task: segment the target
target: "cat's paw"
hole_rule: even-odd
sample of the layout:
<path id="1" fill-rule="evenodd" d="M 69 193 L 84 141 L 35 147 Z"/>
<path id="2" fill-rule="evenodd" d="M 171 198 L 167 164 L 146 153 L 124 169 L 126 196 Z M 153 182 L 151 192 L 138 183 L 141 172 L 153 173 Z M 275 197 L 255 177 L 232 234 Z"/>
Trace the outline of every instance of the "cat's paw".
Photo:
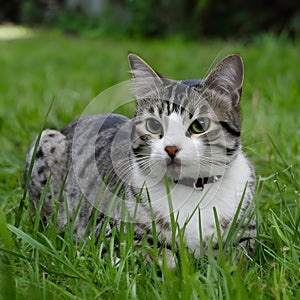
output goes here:
<path id="1" fill-rule="evenodd" d="M 156 262 L 159 266 L 161 269 L 164 265 L 165 266 L 170 269 L 175 269 L 177 265 L 177 260 L 176 255 L 169 249 L 165 248 L 157 250 L 159 251 L 158 255 L 158 259 L 157 262 L 153 255 L 148 252 L 143 252 L 143 256 L 146 260 L 152 264 Z"/>
<path id="2" fill-rule="evenodd" d="M 169 249 L 164 249 L 164 251 L 163 251 L 159 254 L 158 261 L 159 266 L 161 267 L 165 264 L 169 269 L 175 269 L 177 265 L 177 259 L 175 254 Z"/>

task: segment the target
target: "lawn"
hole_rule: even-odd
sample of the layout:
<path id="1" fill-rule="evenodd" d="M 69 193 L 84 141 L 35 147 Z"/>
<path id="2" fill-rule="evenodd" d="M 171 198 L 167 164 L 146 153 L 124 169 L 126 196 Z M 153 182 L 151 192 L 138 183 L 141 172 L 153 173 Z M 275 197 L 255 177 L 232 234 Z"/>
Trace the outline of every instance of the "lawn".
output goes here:
<path id="1" fill-rule="evenodd" d="M 181 39 L 145 40 L 115 39 L 111 38 L 95 39 L 65 35 L 54 31 L 37 31 L 23 38 L 0 40 L 0 236 L 0 299 L 211 299 L 300 299 L 300 224 L 300 171 L 300 40 L 292 42 L 283 37 L 262 36 L 247 44 L 241 42 L 213 40 L 185 41 Z M 215 61 L 230 53 L 240 53 L 245 62 L 245 80 L 241 105 L 243 118 L 243 139 L 245 151 L 254 163 L 259 184 L 256 195 L 258 232 L 256 252 L 254 258 L 244 257 L 239 261 L 233 259 L 233 252 L 223 253 L 216 257 L 209 255 L 197 261 L 184 251 L 180 254 L 180 263 L 174 271 L 152 265 L 135 256 L 135 251 L 129 241 L 121 250 L 121 262 L 115 267 L 109 257 L 101 258 L 101 249 L 91 241 L 73 243 L 71 228 L 61 235 L 53 226 L 41 230 L 30 213 L 27 195 L 23 201 L 23 172 L 26 153 L 33 139 L 41 129 L 43 121 L 53 99 L 53 105 L 46 121 L 47 127 L 60 128 L 80 116 L 100 92 L 129 79 L 127 52 L 136 52 L 160 72 L 171 78 L 178 79 L 203 77 Z M 111 111 L 125 102 L 121 94 L 117 94 L 112 102 L 97 102 L 97 113 Z M 124 106 L 119 111 L 130 116 L 133 111 L 132 106 Z"/>

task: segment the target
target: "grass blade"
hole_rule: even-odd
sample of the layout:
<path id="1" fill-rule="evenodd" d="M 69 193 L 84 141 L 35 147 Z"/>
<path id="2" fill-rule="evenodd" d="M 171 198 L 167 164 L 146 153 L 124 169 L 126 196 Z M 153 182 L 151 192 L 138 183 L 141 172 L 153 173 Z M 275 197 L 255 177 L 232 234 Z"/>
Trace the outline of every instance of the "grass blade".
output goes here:
<path id="1" fill-rule="evenodd" d="M 25 200 L 27 193 L 32 172 L 34 163 L 36 156 L 37 150 L 41 137 L 44 128 L 49 114 L 51 110 L 54 103 L 55 98 L 53 97 L 51 101 L 45 116 L 43 120 L 41 128 L 36 141 L 32 157 L 31 159 L 29 168 L 25 184 L 23 195 L 20 202 L 16 217 L 15 224 L 16 227 L 19 227 L 22 218 L 24 206 L 25 206 Z"/>
<path id="2" fill-rule="evenodd" d="M 50 256 L 51 256 L 57 260 L 68 268 L 75 274 L 80 278 L 84 279 L 83 275 L 76 270 L 66 259 L 62 259 L 57 253 L 50 250 L 45 246 L 39 242 L 28 235 L 18 228 L 10 224 L 6 225 L 11 232 L 12 232 L 19 238 L 30 245 L 34 248 Z"/>

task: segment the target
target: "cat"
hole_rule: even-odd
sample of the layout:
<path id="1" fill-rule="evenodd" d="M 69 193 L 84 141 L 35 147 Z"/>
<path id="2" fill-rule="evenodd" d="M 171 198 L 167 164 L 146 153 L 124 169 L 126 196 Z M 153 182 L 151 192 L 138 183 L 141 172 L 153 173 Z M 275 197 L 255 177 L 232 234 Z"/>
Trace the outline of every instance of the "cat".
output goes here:
<path id="1" fill-rule="evenodd" d="M 242 150 L 241 137 L 241 120 L 239 104 L 241 98 L 244 70 L 242 58 L 238 55 L 226 56 L 204 79 L 178 80 L 171 80 L 159 74 L 137 55 L 129 53 L 128 57 L 132 78 L 132 88 L 136 101 L 136 110 L 132 119 L 117 114 L 93 115 L 83 117 L 71 123 L 60 131 L 45 128 L 40 137 L 33 142 L 27 155 L 25 178 L 30 177 L 28 189 L 30 200 L 36 210 L 44 188 L 46 192 L 41 211 L 41 218 L 45 220 L 53 213 L 53 206 L 59 201 L 57 223 L 60 228 L 67 224 L 67 214 L 72 219 L 76 217 L 74 225 L 74 237 L 81 240 L 85 235 L 88 226 L 96 207 L 97 211 L 95 234 L 97 238 L 104 229 L 108 239 L 114 228 L 121 230 L 121 220 L 134 223 L 134 233 L 137 243 L 146 235 L 153 239 L 153 220 L 154 222 L 158 241 L 166 250 L 167 263 L 171 268 L 176 265 L 176 258 L 170 249 L 172 242 L 172 222 L 184 231 L 184 245 L 198 258 L 202 252 L 201 244 L 206 248 L 210 240 L 214 249 L 218 248 L 215 210 L 224 242 L 234 218 L 239 232 L 236 239 L 237 246 L 246 248 L 252 253 L 255 244 L 256 228 L 253 199 L 256 183 L 254 168 Z M 34 156 L 34 163 L 30 174 L 31 161 Z M 237 209 L 239 214 L 235 220 Z"/>

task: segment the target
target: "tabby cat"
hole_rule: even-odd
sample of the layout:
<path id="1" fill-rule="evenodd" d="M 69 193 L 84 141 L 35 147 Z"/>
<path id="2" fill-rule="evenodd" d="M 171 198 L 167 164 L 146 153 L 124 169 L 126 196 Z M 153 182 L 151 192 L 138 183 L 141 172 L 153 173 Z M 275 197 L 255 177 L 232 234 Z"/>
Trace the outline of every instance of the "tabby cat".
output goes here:
<path id="1" fill-rule="evenodd" d="M 253 250 L 256 227 L 252 201 L 255 190 L 255 175 L 253 167 L 242 151 L 241 136 L 240 102 L 244 72 L 242 58 L 236 54 L 226 57 L 202 80 L 171 80 L 154 71 L 151 67 L 135 54 L 128 54 L 132 77 L 132 87 L 136 102 L 136 111 L 132 119 L 117 114 L 95 115 L 86 116 L 69 124 L 61 131 L 45 129 L 40 138 L 35 140 L 28 153 L 25 173 L 25 177 L 30 175 L 29 188 L 29 195 L 32 205 L 37 208 L 44 188 L 46 192 L 40 216 L 45 220 L 52 214 L 54 204 L 59 203 L 57 220 L 58 226 L 63 227 L 67 222 L 66 206 L 71 220 L 76 217 L 74 228 L 74 237 L 80 239 L 84 237 L 93 212 L 97 209 L 96 238 L 103 229 L 108 238 L 114 228 L 120 230 L 121 220 L 134 223 L 135 239 L 138 243 L 146 234 L 151 240 L 154 220 L 158 241 L 166 250 L 168 264 L 173 267 L 175 263 L 170 247 L 172 240 L 172 215 L 178 227 L 184 230 L 184 244 L 197 258 L 201 253 L 201 244 L 205 248 L 210 240 L 214 249 L 218 247 L 215 210 L 224 242 L 237 210 L 239 214 L 235 226 L 239 231 L 236 240 L 237 246 L 247 246 L 248 250 Z M 34 156 L 34 165 L 29 173 L 31 161 Z"/>

